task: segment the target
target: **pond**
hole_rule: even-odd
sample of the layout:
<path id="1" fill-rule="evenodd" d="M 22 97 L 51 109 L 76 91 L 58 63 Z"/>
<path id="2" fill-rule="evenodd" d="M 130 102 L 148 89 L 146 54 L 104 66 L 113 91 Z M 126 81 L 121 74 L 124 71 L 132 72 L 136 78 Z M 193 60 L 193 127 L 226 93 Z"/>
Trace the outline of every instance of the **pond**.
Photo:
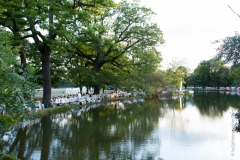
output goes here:
<path id="1" fill-rule="evenodd" d="M 29 127 L 17 130 L 17 129 L 11 131 L 11 135 L 8 140 L 8 144 L 1 149 L 5 152 L 9 152 L 18 156 L 21 159 L 32 160 L 67 160 L 114 159 L 118 160 L 127 159 L 138 160 L 142 159 L 171 160 L 240 160 L 240 133 L 232 132 L 236 121 L 232 114 L 238 112 L 240 101 L 240 96 L 223 93 L 201 93 L 194 93 L 194 95 L 169 101 L 145 100 L 131 100 L 119 101 L 103 104 L 105 106 L 93 105 L 91 107 L 75 109 L 65 113 L 48 116 L 43 117 L 39 122 Z"/>

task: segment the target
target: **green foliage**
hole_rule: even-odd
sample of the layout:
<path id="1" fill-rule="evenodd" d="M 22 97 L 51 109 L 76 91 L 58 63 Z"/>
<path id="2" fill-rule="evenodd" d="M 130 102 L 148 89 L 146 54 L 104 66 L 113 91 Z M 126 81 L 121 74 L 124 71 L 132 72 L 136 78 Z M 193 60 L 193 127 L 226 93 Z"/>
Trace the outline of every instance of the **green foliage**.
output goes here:
<path id="1" fill-rule="evenodd" d="M 75 1 L 53 1 L 43 0 L 31 1 L 19 0 L 15 1 L 11 0 L 9 1 L 0 1 L 0 6 L 4 9 L 0 21 L 0 25 L 9 29 L 13 34 L 13 45 L 22 45 L 25 50 L 27 48 L 23 42 L 30 39 L 32 44 L 29 58 L 33 58 L 28 61 L 32 66 L 36 66 L 37 76 L 40 72 L 42 75 L 42 82 L 44 91 L 43 98 L 43 104 L 49 104 L 51 96 L 51 67 L 54 72 L 53 82 L 53 86 L 57 85 L 64 76 L 65 78 L 63 67 L 68 61 L 66 58 L 67 52 L 69 52 L 69 48 L 66 42 L 66 38 L 75 35 L 76 33 L 74 29 L 76 23 L 80 23 L 85 19 L 91 18 L 88 13 L 92 13 L 90 7 L 97 8 L 101 5 L 109 6 L 114 4 L 111 0 L 102 1 L 102 0 L 91 2 L 87 0 L 76 4 Z M 49 57 L 52 54 L 57 54 L 51 57 L 54 62 L 53 65 L 50 64 Z M 75 21 L 74 17 L 77 17 L 79 21 Z M 56 74 L 57 71 L 60 74 Z"/>
<path id="2" fill-rule="evenodd" d="M 4 133 L 10 129 L 10 127 L 14 126 L 15 125 L 20 121 L 20 117 L 17 115 L 4 115 L 0 114 L 0 137 L 2 137 Z"/>
<path id="3" fill-rule="evenodd" d="M 0 159 L 3 160 L 20 160 L 20 159 L 13 155 L 8 153 L 0 153 Z"/>
<path id="4" fill-rule="evenodd" d="M 134 88 L 141 89 L 146 89 L 147 87 L 141 87 L 145 81 L 145 75 L 154 73 L 159 66 L 161 59 L 161 54 L 157 51 L 157 47 L 164 42 L 162 32 L 156 24 L 152 22 L 152 17 L 156 14 L 150 9 L 139 5 L 139 1 L 128 2 L 123 0 L 119 4 L 115 4 L 112 0 L 100 0 L 92 2 L 88 1 L 81 1 L 81 5 L 72 1 L 35 1 L 11 0 L 6 3 L 0 0 L 1 12 L 0 25 L 7 28 L 12 32 L 11 43 L 16 49 L 14 61 L 9 62 L 7 66 L 13 65 L 19 54 L 19 48 L 23 48 L 27 56 L 28 70 L 20 71 L 24 74 L 19 74 L 15 71 L 8 79 L 13 79 L 9 86 L 13 86 L 17 91 L 10 89 L 8 94 L 12 101 L 13 97 L 24 95 L 30 97 L 37 86 L 27 82 L 32 82 L 34 77 L 38 77 L 37 81 L 44 88 L 43 103 L 48 103 L 51 96 L 51 86 L 56 87 L 62 80 L 77 84 L 79 86 L 96 87 L 96 90 L 110 85 L 116 88 L 124 88 L 130 90 Z M 28 99 L 18 98 L 11 108 L 16 112 L 17 106 L 23 106 L 28 103 Z M 50 62 L 48 62 L 48 56 L 50 56 Z M 17 84 L 14 80 L 18 80 Z M 6 105 L 11 104 L 5 102 Z"/>
<path id="5" fill-rule="evenodd" d="M 169 62 L 169 65 L 166 71 L 165 72 L 165 76 L 170 86 L 179 88 L 180 86 L 181 80 L 183 85 L 184 84 L 186 83 L 186 77 L 187 77 L 189 73 L 189 69 L 188 68 L 184 66 L 184 61 L 179 61 L 175 59 L 174 58 L 170 64 Z"/>
<path id="6" fill-rule="evenodd" d="M 184 92 L 184 96 L 189 96 L 189 90 L 185 90 Z"/>
<path id="7" fill-rule="evenodd" d="M 33 82 L 37 79 L 35 78 L 32 73 L 33 72 L 32 68 L 26 68 L 24 71 L 19 64 L 18 55 L 19 57 L 19 47 L 15 46 L 11 46 L 11 42 L 10 39 L 12 35 L 7 32 L 0 31 L 0 59 L 1 63 L 0 68 L 0 94 L 1 110 L 5 110 L 9 114 L 17 114 L 23 117 L 27 115 L 28 111 L 27 107 L 34 107 L 33 102 L 30 98 L 34 95 L 35 90 L 39 86 Z M 3 124 L 5 123 L 0 123 Z"/>
<path id="8" fill-rule="evenodd" d="M 11 115 L 4 115 L 0 114 L 0 125 L 1 123 L 0 128 L 3 129 L 7 129 L 12 126 L 12 125 L 17 124 L 18 120 L 19 120 L 18 117 Z"/>
<path id="9" fill-rule="evenodd" d="M 238 32 L 235 32 L 235 35 L 231 37 L 227 37 L 221 40 L 215 41 L 215 43 L 221 43 L 220 45 L 217 49 L 218 53 L 216 56 L 217 59 L 222 59 L 227 63 L 234 64 L 239 64 L 240 56 L 240 36 Z"/>
<path id="10" fill-rule="evenodd" d="M 240 84 L 239 78 L 240 68 L 239 70 L 240 58 L 240 36 L 238 32 L 235 32 L 235 35 L 231 37 L 227 37 L 221 40 L 218 40 L 214 42 L 217 43 L 221 43 L 219 47 L 217 49 L 218 52 L 216 56 L 217 59 L 221 59 L 225 61 L 224 62 L 229 64 L 232 65 L 231 70 L 229 76 L 231 79 L 231 84 L 229 81 L 228 84 L 229 85 L 239 86 Z"/>
<path id="11" fill-rule="evenodd" d="M 213 87 L 218 87 L 222 86 L 225 87 L 228 85 L 230 85 L 230 72 L 229 68 L 220 60 L 212 59 L 207 61 L 202 61 L 194 71 L 194 72 L 189 79 L 188 77 L 188 82 L 190 85 L 206 87 L 206 86 Z"/>
<path id="12" fill-rule="evenodd" d="M 146 80 L 142 86 L 146 88 L 144 89 L 142 89 L 146 92 L 146 96 L 151 97 L 153 96 L 151 95 L 156 95 L 163 90 L 164 90 L 165 86 L 167 86 L 168 83 L 166 81 L 166 77 L 165 79 L 164 73 L 163 73 L 159 71 L 151 74 L 147 74 L 146 76 Z"/>
<path id="13" fill-rule="evenodd" d="M 152 23 L 151 19 L 154 14 L 149 8 L 141 7 L 137 2 L 129 3 L 125 1 L 121 1 L 118 6 L 106 8 L 104 7 L 100 7 L 96 9 L 91 9 L 91 12 L 98 13 L 93 15 L 87 14 L 92 18 L 86 19 L 82 24 L 76 24 L 78 35 L 68 37 L 68 40 L 73 48 L 75 49 L 72 53 L 71 57 L 73 62 L 71 67 L 76 71 L 74 77 L 78 77 L 83 85 L 103 87 L 106 85 L 119 86 L 119 83 L 122 87 L 130 89 L 138 85 L 137 81 L 141 81 L 144 74 L 151 73 L 155 71 L 159 64 L 161 59 L 160 54 L 156 49 L 156 47 L 164 42 L 162 33 L 156 24 Z M 76 21 L 80 18 L 76 16 Z M 84 59 L 85 60 L 80 60 L 80 57 Z M 83 71 L 87 69 L 87 73 Z M 79 60 L 77 63 L 76 59 Z"/>
<path id="14" fill-rule="evenodd" d="M 232 83 L 233 86 L 240 86 L 240 64 L 232 66 L 230 72 L 230 76 Z"/>

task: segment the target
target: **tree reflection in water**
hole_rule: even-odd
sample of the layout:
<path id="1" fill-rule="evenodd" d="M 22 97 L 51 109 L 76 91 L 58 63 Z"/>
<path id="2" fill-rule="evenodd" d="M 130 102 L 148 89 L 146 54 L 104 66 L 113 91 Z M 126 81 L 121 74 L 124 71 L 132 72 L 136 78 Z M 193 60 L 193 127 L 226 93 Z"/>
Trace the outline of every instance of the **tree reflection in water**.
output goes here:
<path id="1" fill-rule="evenodd" d="M 206 115 L 208 116 L 215 117 L 222 116 L 224 112 L 228 110 L 229 106 L 233 107 L 234 108 L 239 108 L 239 102 L 236 94 L 233 96 L 228 94 L 228 95 L 224 93 L 223 94 L 219 92 L 198 92 L 200 93 L 195 93 L 193 99 L 193 105 L 197 107 L 202 115 Z"/>
<path id="2" fill-rule="evenodd" d="M 113 103 L 112 102 L 100 107 L 95 105 L 86 110 L 79 109 L 77 110 L 72 110 L 66 113 L 62 113 L 50 116 L 44 116 L 39 124 L 19 131 L 14 142 L 11 145 L 9 152 L 14 154 L 18 152 L 18 157 L 22 159 L 39 159 L 43 160 L 52 159 L 113 159 L 117 158 L 124 159 L 136 159 L 135 155 L 140 155 L 147 159 L 154 157 L 154 153 L 149 152 L 143 153 L 138 153 L 141 149 L 142 142 L 147 141 L 151 142 L 149 136 L 156 126 L 158 122 L 158 118 L 162 116 L 161 109 L 161 102 L 157 103 L 154 101 L 149 101 L 142 103 L 135 100 L 131 100 L 124 103 L 118 101 Z M 160 146 L 160 142 L 153 142 L 156 143 Z M 162 102 L 162 107 L 165 105 Z"/>
<path id="3" fill-rule="evenodd" d="M 197 93 L 192 96 L 182 98 L 177 100 L 165 101 L 147 100 L 143 103 L 133 100 L 122 102 L 118 101 L 104 104 L 103 106 L 95 105 L 85 108 L 73 110 L 63 113 L 43 117 L 40 123 L 29 128 L 19 131 L 15 139 L 11 144 L 8 151 L 16 155 L 22 159 L 77 159 L 161 159 L 160 155 L 161 141 L 159 138 L 151 138 L 158 136 L 153 132 L 162 119 L 173 121 L 173 123 L 169 123 L 175 130 L 180 123 L 182 129 L 186 122 L 178 120 L 180 112 L 184 110 L 189 106 L 195 106 L 201 115 L 206 115 L 210 117 L 221 117 L 224 112 L 228 110 L 229 106 L 237 108 L 238 101 L 236 97 L 232 99 L 233 97 L 215 93 L 213 94 Z"/>

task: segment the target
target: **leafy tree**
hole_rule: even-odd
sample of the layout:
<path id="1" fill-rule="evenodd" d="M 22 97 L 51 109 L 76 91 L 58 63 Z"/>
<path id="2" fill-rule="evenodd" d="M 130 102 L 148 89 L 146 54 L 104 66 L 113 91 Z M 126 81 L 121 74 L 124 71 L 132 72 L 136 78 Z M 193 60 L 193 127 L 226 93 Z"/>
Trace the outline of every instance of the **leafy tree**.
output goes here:
<path id="1" fill-rule="evenodd" d="M 125 86 L 134 84 L 134 80 L 138 79 L 142 74 L 139 75 L 141 69 L 143 74 L 148 70 L 149 73 L 153 71 L 149 69 L 155 68 L 160 61 L 160 54 L 156 51 L 156 46 L 164 42 L 162 37 L 163 35 L 161 31 L 157 26 L 151 22 L 151 18 L 154 13 L 149 9 L 145 7 L 140 7 L 136 2 L 130 3 L 123 1 L 117 6 L 112 8 L 101 8 L 100 10 L 104 14 L 93 14 L 85 21 L 83 23 L 77 24 L 77 28 L 76 32 L 78 33 L 76 37 L 73 36 L 66 38 L 75 50 L 74 55 L 86 59 L 84 66 L 92 70 L 93 76 L 91 84 L 94 86 L 94 92 L 99 94 L 99 89 L 108 83 L 107 78 L 111 84 L 114 79 L 125 79 Z M 116 72 L 109 77 L 103 77 L 110 74 L 110 69 Z M 93 7 L 91 12 L 96 13 Z M 75 21 L 79 21 L 78 16 Z M 99 77 L 103 78 L 100 81 Z"/>
<path id="2" fill-rule="evenodd" d="M 223 61 L 219 60 L 213 60 L 211 64 L 211 72 L 210 72 L 211 74 L 212 86 L 216 86 L 219 90 L 220 86 L 222 86 L 226 87 L 231 81 L 230 80 L 230 75 L 229 77 L 230 71 L 228 67 L 227 67 Z"/>
<path id="3" fill-rule="evenodd" d="M 186 84 L 186 77 L 187 77 L 189 73 L 189 69 L 188 68 L 184 66 L 184 60 L 181 60 L 179 61 L 175 59 L 174 58 L 170 64 L 169 62 L 169 65 L 166 71 L 165 70 L 165 75 L 167 79 L 167 80 L 172 87 L 177 87 L 179 88 L 180 86 L 181 80 L 183 84 Z"/>
<path id="4" fill-rule="evenodd" d="M 82 1 L 77 1 L 75 0 L 71 1 L 39 0 L 35 1 L 21 0 L 14 1 L 13 0 L 9 1 L 1 1 L 0 4 L 2 6 L 6 9 L 0 19 L 0 25 L 1 25 L 9 29 L 14 35 L 15 43 L 23 41 L 20 40 L 31 39 L 31 43 L 32 42 L 38 50 L 38 55 L 40 52 L 41 58 L 41 64 L 43 79 L 43 98 L 42 100 L 44 104 L 49 104 L 51 97 L 51 67 L 50 58 L 53 52 L 61 57 L 62 53 L 66 53 L 65 42 L 60 38 L 67 36 L 72 31 L 70 24 L 76 24 L 71 17 L 77 16 L 81 22 L 81 20 L 86 12 L 83 12 L 89 7 L 97 7 L 98 4 L 106 4 L 112 1 L 94 0 L 90 4 L 88 0 Z"/>
<path id="5" fill-rule="evenodd" d="M 211 59 L 207 61 L 205 60 L 200 63 L 194 71 L 193 75 L 191 75 L 191 81 L 192 85 L 197 86 L 207 87 L 205 86 L 215 87 L 226 86 L 230 84 L 230 77 L 229 75 L 230 71 L 228 67 L 224 65 L 224 62 L 220 60 L 212 59 Z"/>
<path id="6" fill-rule="evenodd" d="M 147 97 L 149 95 L 158 96 L 159 93 L 164 90 L 165 86 L 169 85 L 168 84 L 165 77 L 164 73 L 160 71 L 157 72 L 149 74 L 146 75 L 146 81 L 144 85 L 142 85 L 146 87 L 145 91 L 146 89 L 146 93 Z"/>
<path id="7" fill-rule="evenodd" d="M 227 37 L 222 40 L 218 40 L 214 42 L 217 43 L 221 43 L 219 47 L 217 48 L 218 54 L 216 56 L 217 59 L 223 59 L 226 63 L 235 64 L 239 64 L 240 60 L 240 36 L 238 32 L 235 32 L 235 35 L 231 37 Z"/>
<path id="8" fill-rule="evenodd" d="M 230 76 L 232 83 L 233 86 L 240 86 L 240 65 L 239 67 L 240 64 L 236 65 L 233 65 L 231 68 L 230 72 Z"/>

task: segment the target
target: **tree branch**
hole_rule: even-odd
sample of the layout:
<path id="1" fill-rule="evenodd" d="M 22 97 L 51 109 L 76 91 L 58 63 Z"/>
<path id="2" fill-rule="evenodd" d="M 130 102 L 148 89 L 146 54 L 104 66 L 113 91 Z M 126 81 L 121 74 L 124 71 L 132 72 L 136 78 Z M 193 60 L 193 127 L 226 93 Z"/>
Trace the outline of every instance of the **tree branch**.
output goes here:
<path id="1" fill-rule="evenodd" d="M 238 14 L 228 5 L 228 6 L 234 14 L 236 14 L 240 19 L 240 15 Z"/>
<path id="2" fill-rule="evenodd" d="M 75 47 L 75 46 L 72 42 L 71 43 L 69 39 L 65 37 L 68 42 L 76 49 L 76 52 L 75 53 L 81 57 L 85 58 L 89 60 L 93 63 L 94 61 L 90 55 L 86 55 L 84 52 L 79 49 L 80 48 Z"/>
<path id="3" fill-rule="evenodd" d="M 113 63 L 116 59 L 120 58 L 125 52 L 136 44 L 144 39 L 145 38 L 140 38 L 142 39 L 139 39 L 133 43 L 127 46 L 126 47 L 122 52 L 114 57 L 110 58 L 112 59 L 104 60 L 100 63 L 102 64 L 106 64 L 105 63 L 109 62 Z"/>
<path id="4" fill-rule="evenodd" d="M 120 39 L 122 36 L 124 32 L 126 32 L 133 23 L 130 23 L 130 20 L 128 24 L 126 27 L 120 34 L 118 37 L 119 40 L 115 43 L 117 43 L 123 40 L 124 38 L 125 40 L 125 37 L 120 40 Z M 116 34 L 116 33 L 115 32 L 115 34 Z"/>
<path id="5" fill-rule="evenodd" d="M 42 40 L 45 41 L 45 37 L 40 33 L 42 32 L 37 31 L 37 34 L 40 38 L 41 37 Z"/>
<path id="6" fill-rule="evenodd" d="M 27 35 L 20 38 L 22 40 L 28 38 L 33 38 L 33 37 L 32 33 L 31 35 Z"/>
<path id="7" fill-rule="evenodd" d="M 71 55 L 69 59 L 68 57 L 68 59 L 65 63 L 65 66 L 67 66 L 71 61 L 73 57 L 73 54 L 72 57 Z"/>
<path id="8" fill-rule="evenodd" d="M 30 28 L 27 28 L 23 30 L 27 32 L 30 31 L 32 30 Z"/>

